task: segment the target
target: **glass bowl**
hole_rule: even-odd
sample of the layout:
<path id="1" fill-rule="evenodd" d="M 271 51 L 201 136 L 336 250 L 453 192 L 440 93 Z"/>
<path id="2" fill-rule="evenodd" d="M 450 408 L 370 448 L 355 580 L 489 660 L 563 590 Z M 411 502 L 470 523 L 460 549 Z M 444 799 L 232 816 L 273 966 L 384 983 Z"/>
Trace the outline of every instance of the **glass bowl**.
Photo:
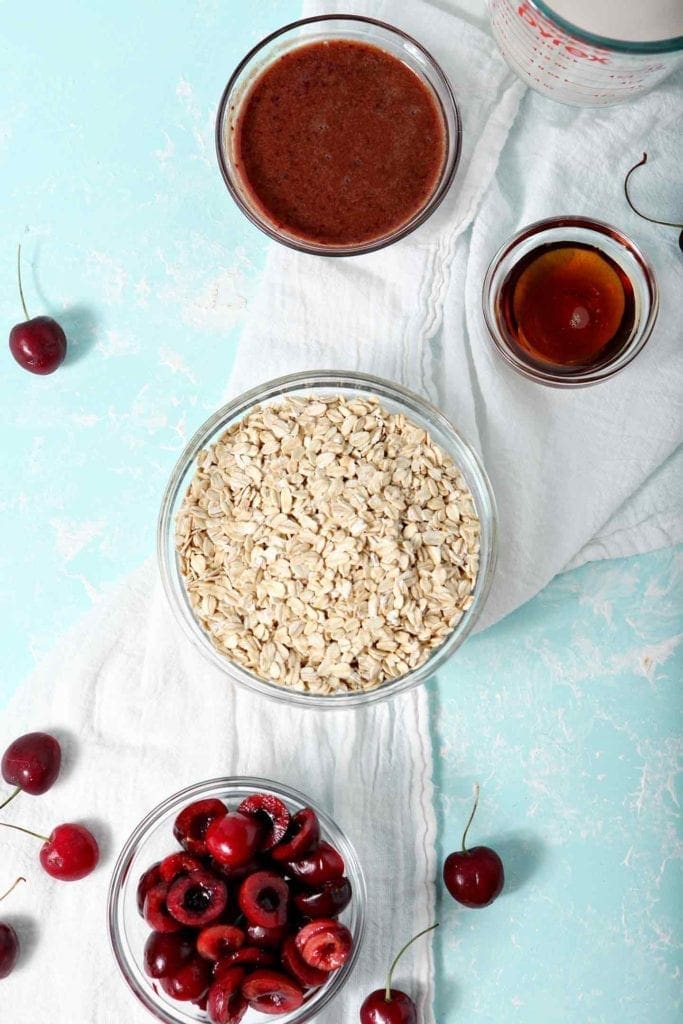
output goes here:
<path id="1" fill-rule="evenodd" d="M 449 81 L 436 61 L 420 43 L 400 30 L 378 20 L 352 15 L 324 15 L 299 20 L 272 33 L 251 50 L 239 64 L 227 84 L 219 104 L 216 121 L 216 147 L 219 166 L 226 185 L 233 198 L 250 221 L 272 238 L 299 251 L 326 256 L 348 256 L 374 251 L 400 239 L 422 224 L 441 203 L 455 175 L 461 151 L 461 119 Z M 254 79 L 271 62 L 297 46 L 333 39 L 346 39 L 374 45 L 394 56 L 409 67 L 430 90 L 442 115 L 446 139 L 446 155 L 439 179 L 428 201 L 405 222 L 387 234 L 362 243 L 347 245 L 327 245 L 304 239 L 272 223 L 251 199 L 237 171 L 231 142 L 241 103 Z"/>
<path id="2" fill-rule="evenodd" d="M 579 216 L 561 216 L 535 222 L 525 227 L 505 243 L 495 255 L 485 276 L 482 295 L 484 317 L 489 334 L 498 353 L 520 374 L 539 383 L 556 388 L 583 387 L 599 383 L 612 377 L 630 363 L 644 347 L 652 332 L 658 312 L 658 291 L 653 268 L 633 241 L 617 229 L 603 222 Z M 629 335 L 618 349 L 602 361 L 599 357 L 591 363 L 564 367 L 544 362 L 523 349 L 516 343 L 505 322 L 501 299 L 502 289 L 519 261 L 539 247 L 558 242 L 568 244 L 579 243 L 596 248 L 612 259 L 630 280 L 633 290 L 635 309 L 634 321 Z"/>
<path id="3" fill-rule="evenodd" d="M 444 415 L 430 403 L 402 387 L 377 377 L 354 372 L 308 371 L 279 378 L 251 390 L 220 409 L 201 426 L 184 450 L 172 473 L 162 501 L 157 534 L 157 548 L 162 584 L 175 617 L 186 636 L 215 665 L 236 681 L 261 694 L 301 706 L 329 709 L 369 704 L 405 691 L 432 676 L 452 655 L 470 633 L 480 615 L 491 585 L 497 547 L 497 519 L 495 502 L 488 477 L 476 454 Z M 467 482 L 481 523 L 479 570 L 473 593 L 473 603 L 447 638 L 422 665 L 371 690 L 324 695 L 298 691 L 266 681 L 232 661 L 214 646 L 192 611 L 180 572 L 175 547 L 175 518 L 195 471 L 197 454 L 211 444 L 232 424 L 244 418 L 254 407 L 280 401 L 285 396 L 313 397 L 315 395 L 341 395 L 351 398 L 375 396 L 388 411 L 404 414 L 430 433 L 431 437 L 449 454 Z"/>
<path id="4" fill-rule="evenodd" d="M 159 984 L 145 974 L 142 967 L 143 949 L 150 929 L 138 912 L 136 892 L 139 878 L 146 869 L 177 848 L 172 829 L 175 818 L 182 808 L 199 799 L 217 798 L 225 801 L 231 809 L 253 792 L 266 792 L 281 798 L 293 813 L 310 806 L 318 816 L 322 838 L 337 848 L 343 857 L 353 892 L 352 903 L 339 918 L 351 931 L 354 941 L 353 952 L 344 966 L 332 974 L 328 983 L 311 993 L 298 1011 L 270 1017 L 249 1009 L 242 1024 L 262 1024 L 271 1019 L 279 1024 L 301 1024 L 312 1019 L 327 1007 L 351 976 L 361 948 L 364 933 L 367 897 L 364 875 L 357 855 L 351 843 L 332 819 L 299 791 L 265 779 L 242 777 L 226 777 L 195 784 L 173 795 L 153 809 L 136 827 L 126 842 L 117 860 L 109 887 L 107 912 L 109 936 L 114 955 L 125 980 L 137 998 L 154 1017 L 165 1024 L 194 1024 L 209 1021 L 206 1013 L 190 1003 L 176 1001 L 164 993 Z"/>

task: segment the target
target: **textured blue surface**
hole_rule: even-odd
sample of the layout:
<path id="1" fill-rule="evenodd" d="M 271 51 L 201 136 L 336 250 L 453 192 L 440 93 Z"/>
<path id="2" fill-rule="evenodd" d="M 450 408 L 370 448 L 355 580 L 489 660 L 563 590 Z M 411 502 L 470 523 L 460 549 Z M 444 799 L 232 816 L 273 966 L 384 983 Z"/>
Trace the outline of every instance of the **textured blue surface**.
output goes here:
<path id="1" fill-rule="evenodd" d="M 431 698 L 440 756 L 436 757 L 442 854 L 454 849 L 470 810 L 474 780 L 482 783 L 482 800 L 468 842 L 490 844 L 499 850 L 507 868 L 508 888 L 498 902 L 483 911 L 460 910 L 446 895 L 441 908 L 438 1020 L 556 1024 L 672 1023 L 679 1019 L 682 892 L 679 794 L 676 788 L 681 749 L 681 644 L 683 598 L 680 552 L 660 551 L 647 556 L 590 565 L 558 578 L 533 601 L 495 627 L 469 641 Z"/>
<path id="2" fill-rule="evenodd" d="M 25 290 L 31 311 L 58 314 L 72 341 L 67 364 L 45 380 L 24 374 L 4 356 L 0 416 L 5 486 L 1 499 L 0 608 L 2 626 L 0 704 L 77 616 L 152 551 L 156 512 L 167 475 L 184 441 L 221 400 L 233 352 L 264 259 L 265 241 L 231 205 L 213 157 L 213 111 L 229 71 L 251 44 L 298 13 L 295 2 L 104 3 L 65 1 L 58 5 L 2 3 L 0 109 L 1 321 L 8 327 L 21 317 L 14 281 L 15 241 L 25 246 Z M 639 558 L 590 566 L 559 579 L 527 607 L 468 643 L 432 691 L 442 853 L 457 846 L 476 778 L 484 789 L 472 839 L 497 844 L 508 867 L 508 892 L 486 912 L 464 912 L 447 900 L 440 910 L 437 1020 L 533 1024 L 674 1024 L 679 1011 L 681 878 L 676 774 L 680 749 L 681 608 L 680 555 L 668 550 Z"/>
<path id="3" fill-rule="evenodd" d="M 219 405 L 228 378 L 235 342 L 265 251 L 265 237 L 251 229 L 230 200 L 216 167 L 213 138 L 214 108 L 237 58 L 294 13 L 297 6 L 266 1 L 249 3 L 249 17 L 237 20 L 218 2 L 167 5 L 163 3 L 39 4 L 1 4 L 0 26 L 0 236 L 0 315 L 6 329 L 22 318 L 15 281 L 16 242 L 22 242 L 28 312 L 58 315 L 71 341 L 64 369 L 47 379 L 24 374 L 10 359 L 3 360 L 0 418 L 5 479 L 13 481 L 0 495 L 0 509 L 9 543 L 0 550 L 0 574 L 13 582 L 0 593 L 0 615 L 13 626 L 3 650 L 5 686 L 21 678 L 81 609 L 152 551 L 156 511 L 165 480 L 188 435 Z"/>

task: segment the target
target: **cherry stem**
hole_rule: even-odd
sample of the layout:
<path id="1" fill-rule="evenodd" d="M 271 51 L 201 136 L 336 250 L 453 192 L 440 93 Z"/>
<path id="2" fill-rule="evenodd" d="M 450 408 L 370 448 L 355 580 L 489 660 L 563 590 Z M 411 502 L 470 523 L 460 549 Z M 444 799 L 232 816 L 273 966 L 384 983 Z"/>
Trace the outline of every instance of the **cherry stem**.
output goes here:
<path id="1" fill-rule="evenodd" d="M 26 879 L 23 877 L 18 877 L 15 881 L 10 887 L 0 898 L 0 902 L 6 898 L 16 887 L 20 882 L 26 882 Z"/>
<path id="2" fill-rule="evenodd" d="M 393 973 L 401 957 L 406 951 L 416 940 L 439 927 L 438 922 L 421 931 L 410 940 L 399 952 L 392 963 L 388 973 L 385 994 L 385 1002 L 391 1003 L 391 984 Z"/>
<path id="3" fill-rule="evenodd" d="M 474 804 L 468 821 L 463 834 L 462 843 L 462 854 L 467 854 L 466 843 L 467 835 L 477 810 L 479 801 L 480 788 L 477 782 L 474 787 Z"/>
<path id="4" fill-rule="evenodd" d="M 19 289 L 21 301 L 25 317 L 28 321 L 30 318 L 26 305 L 23 292 L 21 274 L 21 246 L 19 243 L 17 254 L 17 270 Z"/>
<path id="5" fill-rule="evenodd" d="M 634 204 L 631 199 L 628 188 L 630 177 L 636 169 L 646 164 L 648 159 L 647 153 L 643 153 L 643 157 L 640 161 L 630 168 L 624 180 L 624 191 L 627 202 L 631 209 L 640 217 L 652 223 L 680 228 L 683 228 L 683 223 L 676 223 L 658 219 L 649 216 L 638 209 Z"/>
<path id="6" fill-rule="evenodd" d="M 0 822 L 0 827 L 4 827 L 22 832 L 41 840 L 46 843 L 50 842 L 50 838 L 22 827 L 7 823 Z"/>
<path id="7" fill-rule="evenodd" d="M 0 806 L 0 810 L 7 806 L 21 791 L 21 787 L 17 787 L 14 791 Z"/>

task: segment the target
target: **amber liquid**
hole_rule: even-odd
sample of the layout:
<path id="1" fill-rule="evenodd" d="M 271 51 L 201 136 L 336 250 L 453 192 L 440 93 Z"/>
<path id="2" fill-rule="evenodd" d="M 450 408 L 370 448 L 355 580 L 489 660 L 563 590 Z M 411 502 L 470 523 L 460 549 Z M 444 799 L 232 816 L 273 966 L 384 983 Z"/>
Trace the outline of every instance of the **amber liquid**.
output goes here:
<path id="1" fill-rule="evenodd" d="M 631 336 L 635 320 L 635 297 L 631 281 L 618 264 L 598 248 L 580 243 L 557 242 L 538 247 L 519 261 L 503 283 L 500 296 L 500 307 L 509 335 L 526 356 L 556 367 L 586 367 L 604 364 L 619 352 Z"/>

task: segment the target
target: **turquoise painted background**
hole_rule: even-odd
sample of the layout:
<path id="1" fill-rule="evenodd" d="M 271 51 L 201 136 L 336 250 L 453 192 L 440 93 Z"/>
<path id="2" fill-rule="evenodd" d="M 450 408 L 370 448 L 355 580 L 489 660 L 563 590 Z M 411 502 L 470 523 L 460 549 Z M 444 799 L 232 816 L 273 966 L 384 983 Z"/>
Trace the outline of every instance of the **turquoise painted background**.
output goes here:
<path id="1" fill-rule="evenodd" d="M 168 473 L 187 437 L 221 401 L 237 340 L 265 260 L 265 240 L 241 217 L 226 195 L 213 156 L 213 112 L 231 67 L 259 38 L 299 13 L 293 0 L 175 3 L 25 3 L 0 1 L 0 314 L 6 330 L 21 316 L 15 283 L 15 244 L 21 241 L 25 256 L 25 289 L 30 310 L 59 316 L 71 340 L 67 363 L 55 376 L 41 379 L 22 373 L 6 354 L 2 361 L 1 446 L 5 485 L 0 496 L 1 705 L 40 657 L 86 608 L 152 551 L 158 502 Z M 439 1024 L 463 1020 L 501 1024 L 671 1024 L 679 1019 L 682 886 L 677 770 L 680 762 L 683 601 L 680 552 L 663 551 L 630 560 L 592 565 L 558 579 L 526 607 L 466 645 L 432 690 L 441 853 L 457 846 L 476 779 L 484 793 L 472 838 L 497 844 L 508 866 L 507 894 L 485 912 L 464 912 L 447 899 L 439 910 L 437 1016 Z"/>

